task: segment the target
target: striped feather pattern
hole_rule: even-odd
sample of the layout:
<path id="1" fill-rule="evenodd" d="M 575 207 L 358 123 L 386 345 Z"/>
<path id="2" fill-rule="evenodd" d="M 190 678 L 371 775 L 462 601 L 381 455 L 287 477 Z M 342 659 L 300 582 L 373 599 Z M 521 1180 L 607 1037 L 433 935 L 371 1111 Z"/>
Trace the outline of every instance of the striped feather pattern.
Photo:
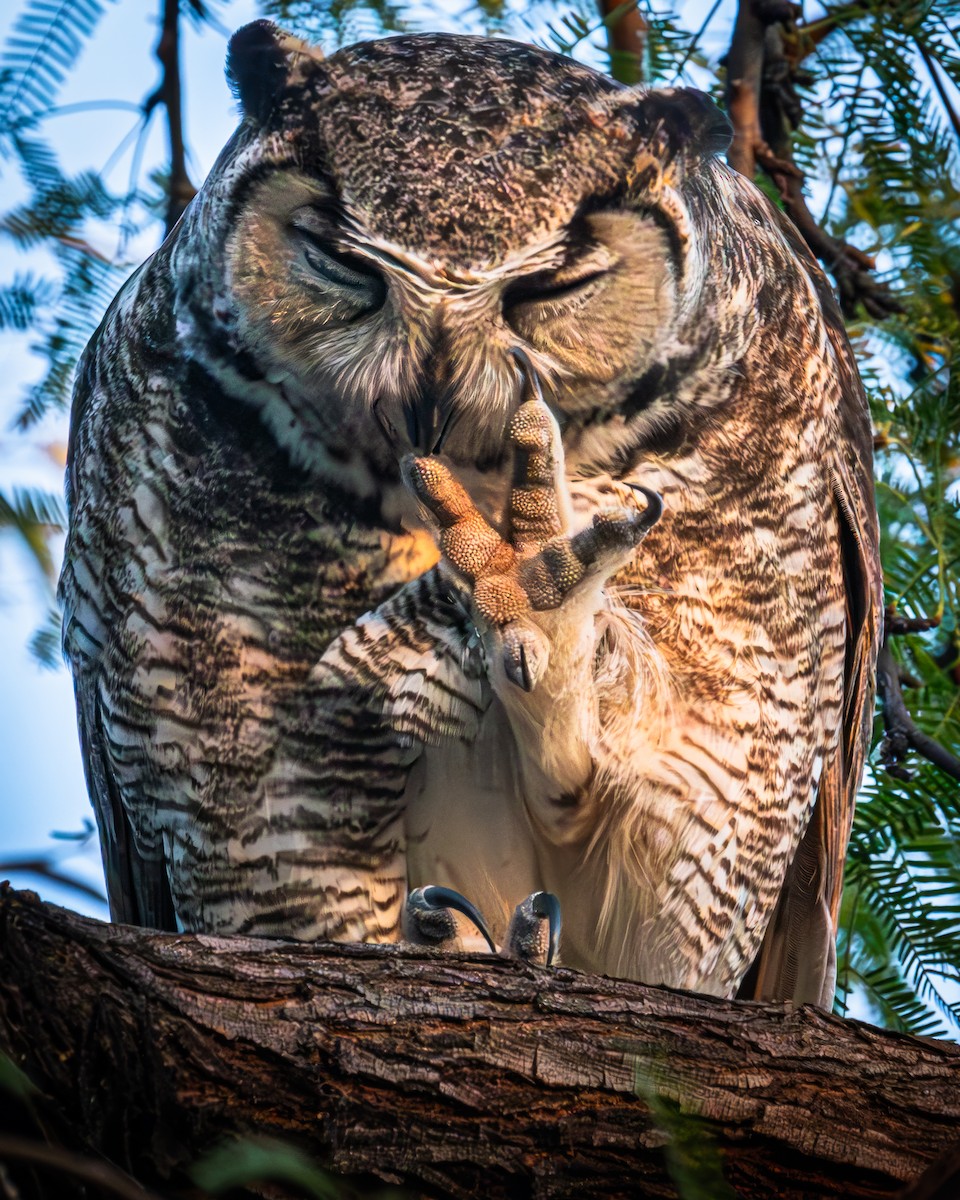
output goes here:
<path id="1" fill-rule="evenodd" d="M 712 159 L 720 127 L 703 100 L 684 92 L 637 94 L 533 47 L 429 35 L 354 46 L 325 62 L 278 42 L 291 67 L 276 96 L 246 95 L 247 116 L 175 233 L 119 294 L 81 362 L 72 417 L 68 494 L 71 520 L 61 585 L 65 650 L 74 671 L 81 738 L 115 918 L 159 927 L 315 939 L 394 941 L 407 889 L 433 882 L 457 887 L 479 905 L 499 938 L 517 901 L 544 887 L 561 897 L 566 964 L 704 991 L 827 1000 L 842 863 L 869 725 L 880 601 L 867 408 L 829 288 L 795 236 L 754 188 Z M 562 418 L 570 533 L 587 526 L 598 509 L 635 504 L 634 483 L 662 494 L 664 517 L 611 581 L 593 580 L 535 617 L 549 654 L 545 675 L 529 694 L 505 678 L 498 630 L 483 621 L 401 485 L 397 459 L 413 446 L 428 454 L 443 429 L 445 458 L 489 521 L 503 530 L 512 469 L 503 452 L 504 427 L 519 391 L 514 348 L 520 347 Z M 306 211 L 332 252 L 382 282 L 383 304 L 367 314 L 348 288 L 317 276 L 297 231 Z M 455 82 L 445 117 L 432 90 L 439 73 Z"/>

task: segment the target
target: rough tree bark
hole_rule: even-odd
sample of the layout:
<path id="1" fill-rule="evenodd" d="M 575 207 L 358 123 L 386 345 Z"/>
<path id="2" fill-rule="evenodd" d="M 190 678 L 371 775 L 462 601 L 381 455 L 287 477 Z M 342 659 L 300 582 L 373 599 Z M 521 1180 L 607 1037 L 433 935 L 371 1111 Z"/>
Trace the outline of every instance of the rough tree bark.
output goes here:
<path id="1" fill-rule="evenodd" d="M 435 956 L 398 947 L 307 945 L 155 933 L 87 919 L 0 887 L 0 1046 L 50 1098 L 78 1147 L 106 1156 L 149 1185 L 168 1190 L 182 1183 L 185 1167 L 224 1135 L 266 1134 L 290 1140 L 338 1171 L 400 1181 L 419 1195 L 455 1197 L 675 1196 L 664 1161 L 665 1132 L 652 1120 L 647 1102 L 653 1093 L 705 1125 L 719 1150 L 726 1178 L 740 1197 L 893 1197 L 957 1142 L 960 1117 L 960 1046 L 886 1032 L 810 1009 L 718 1000 L 558 969 L 549 971 L 478 955 Z"/>

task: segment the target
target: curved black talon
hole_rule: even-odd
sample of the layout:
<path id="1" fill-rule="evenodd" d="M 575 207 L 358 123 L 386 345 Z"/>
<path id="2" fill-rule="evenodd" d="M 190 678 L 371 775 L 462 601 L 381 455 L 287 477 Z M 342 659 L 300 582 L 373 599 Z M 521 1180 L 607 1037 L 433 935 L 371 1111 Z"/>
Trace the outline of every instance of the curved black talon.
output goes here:
<path id="1" fill-rule="evenodd" d="M 531 895 L 531 904 L 534 912 L 537 916 L 548 920 L 549 938 L 546 959 L 546 967 L 552 966 L 559 949 L 562 920 L 560 903 L 558 898 L 555 894 L 545 891 L 541 891 Z"/>
<path id="2" fill-rule="evenodd" d="M 518 346 L 512 346 L 509 352 L 517 361 L 520 368 L 521 382 L 524 391 L 532 391 L 532 398 L 545 403 L 542 387 L 539 376 L 528 355 L 524 349 Z M 524 394 L 523 401 L 530 397 Z"/>
<path id="3" fill-rule="evenodd" d="M 438 407 L 438 415 L 440 419 L 440 427 L 431 450 L 429 454 L 436 455 L 441 454 L 447 439 L 462 417 L 463 412 L 450 405 L 445 414 L 442 407 Z"/>
<path id="4" fill-rule="evenodd" d="M 638 484 L 623 481 L 632 490 L 642 493 L 646 498 L 647 506 L 642 516 L 642 526 L 644 533 L 657 523 L 662 515 L 664 507 L 662 497 L 658 492 Z"/>
<path id="5" fill-rule="evenodd" d="M 558 954 L 561 929 L 561 913 L 559 899 L 551 892 L 539 891 L 528 896 L 517 906 L 509 923 L 501 956 L 528 962 L 543 962 L 547 967 L 552 966 Z M 547 938 L 544 946 L 543 923 L 545 919 L 548 923 Z"/>
<path id="6" fill-rule="evenodd" d="M 429 885 L 416 889 L 408 896 L 408 903 L 415 907 L 421 901 L 427 909 L 434 911 L 442 909 L 452 909 L 461 913 L 473 923 L 484 938 L 493 954 L 497 953 L 496 947 L 480 912 L 466 897 L 452 889 L 438 885 Z"/>
<path id="7" fill-rule="evenodd" d="M 518 651 L 518 663 L 513 665 L 512 661 L 506 665 L 506 673 L 514 684 L 529 693 L 533 687 L 533 680 L 524 643 L 520 641 Z"/>

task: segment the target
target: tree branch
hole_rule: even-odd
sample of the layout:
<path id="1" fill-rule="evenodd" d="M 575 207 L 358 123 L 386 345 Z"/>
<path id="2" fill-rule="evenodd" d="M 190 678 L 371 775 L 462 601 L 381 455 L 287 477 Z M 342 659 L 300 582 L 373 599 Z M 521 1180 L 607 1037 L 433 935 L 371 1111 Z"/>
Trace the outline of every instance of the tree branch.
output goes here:
<path id="1" fill-rule="evenodd" d="M 49 854 L 14 856 L 0 861 L 0 879 L 11 873 L 21 873 L 45 879 L 60 886 L 71 889 L 88 898 L 106 905 L 107 899 L 102 890 L 60 869 L 59 862 L 61 855 Z"/>
<path id="2" fill-rule="evenodd" d="M 750 0 L 739 0 L 730 49 L 726 57 L 727 90 L 727 106 L 734 130 L 732 143 L 727 157 L 731 167 L 751 180 L 755 177 L 757 163 L 756 152 L 763 144 L 760 121 L 760 99 L 763 71 L 764 49 L 763 45 L 765 28 Z"/>
<path id="3" fill-rule="evenodd" d="M 775 0 L 740 0 L 731 45 L 727 58 L 727 106 L 735 132 L 727 159 L 732 167 L 752 180 L 759 165 L 777 186 L 784 208 L 812 252 L 819 258 L 836 281 L 841 307 L 848 316 L 854 315 L 858 302 L 877 320 L 904 310 L 885 284 L 874 278 L 875 262 L 861 250 L 828 234 L 812 215 L 803 192 L 805 179 L 792 157 L 791 135 L 803 109 L 794 87 L 798 62 L 785 53 L 783 29 L 791 4 Z M 796 35 L 790 41 L 799 45 Z"/>
<path id="4" fill-rule="evenodd" d="M 149 1187 L 179 1188 L 190 1163 L 223 1137 L 270 1136 L 292 1142 L 326 1166 L 410 1185 L 418 1195 L 445 1197 L 676 1196 L 664 1158 L 667 1110 L 716 1145 L 727 1181 L 742 1200 L 893 1196 L 954 1144 L 960 1111 L 960 1046 L 886 1032 L 809 1008 L 717 1000 L 557 969 L 549 971 L 484 955 L 430 955 L 395 946 L 311 945 L 156 933 L 84 919 L 7 888 L 0 890 L 0 1045 L 48 1097 L 79 1152 L 104 1155 Z"/>
<path id="5" fill-rule="evenodd" d="M 886 610 L 884 620 L 885 636 L 900 636 L 911 633 L 927 632 L 940 626 L 942 620 L 938 617 L 905 617 L 895 611 L 890 605 Z"/>
<path id="6" fill-rule="evenodd" d="M 933 738 L 918 729 L 911 717 L 904 701 L 901 689 L 904 676 L 890 649 L 889 636 L 895 630 L 887 630 L 878 658 L 877 683 L 886 734 L 879 755 L 890 773 L 898 777 L 910 777 L 900 764 L 911 748 L 954 779 L 960 780 L 960 760 Z"/>
<path id="7" fill-rule="evenodd" d="M 620 82 L 631 85 L 641 82 L 644 76 L 644 56 L 648 31 L 648 23 L 638 9 L 635 0 L 598 0 L 598 9 L 607 31 L 608 52 L 611 60 L 611 75 Z"/>
<path id="8" fill-rule="evenodd" d="M 166 109 L 170 155 L 169 192 L 164 232 L 170 232 L 197 191 L 189 177 L 186 166 L 186 152 L 183 132 L 182 95 L 179 58 L 179 39 L 180 25 L 179 0 L 163 0 L 162 31 L 154 53 L 163 67 L 162 82 L 156 93 L 145 104 L 146 113 L 159 100 Z"/>

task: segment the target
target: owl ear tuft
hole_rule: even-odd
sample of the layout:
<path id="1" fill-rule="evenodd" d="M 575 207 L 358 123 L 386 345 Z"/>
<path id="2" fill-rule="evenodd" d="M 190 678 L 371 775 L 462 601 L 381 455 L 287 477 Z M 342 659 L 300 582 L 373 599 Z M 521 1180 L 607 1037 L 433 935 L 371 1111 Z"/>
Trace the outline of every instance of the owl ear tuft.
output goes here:
<path id="1" fill-rule="evenodd" d="M 714 157 L 726 151 L 730 144 L 733 131 L 729 119 L 706 93 L 692 88 L 668 88 L 648 91 L 640 97 L 635 110 L 637 124 L 649 150 L 665 167 L 675 159 L 691 164 Z"/>
<path id="2" fill-rule="evenodd" d="M 245 117 L 261 124 L 267 120 L 279 95 L 294 73 L 302 72 L 304 66 L 323 59 L 319 49 L 285 31 L 269 20 L 258 20 L 244 26 L 234 33 L 229 42 L 226 66 L 227 82 L 240 103 Z"/>
<path id="3" fill-rule="evenodd" d="M 265 120 L 286 79 L 287 71 L 287 59 L 281 43 L 282 32 L 272 21 L 258 20 L 242 27 L 234 33 L 229 42 L 226 65 L 227 80 L 232 92 L 239 101 L 245 116 L 260 121 Z"/>

